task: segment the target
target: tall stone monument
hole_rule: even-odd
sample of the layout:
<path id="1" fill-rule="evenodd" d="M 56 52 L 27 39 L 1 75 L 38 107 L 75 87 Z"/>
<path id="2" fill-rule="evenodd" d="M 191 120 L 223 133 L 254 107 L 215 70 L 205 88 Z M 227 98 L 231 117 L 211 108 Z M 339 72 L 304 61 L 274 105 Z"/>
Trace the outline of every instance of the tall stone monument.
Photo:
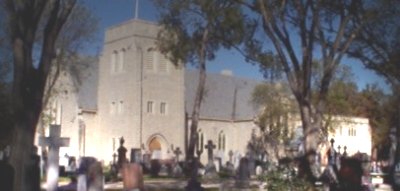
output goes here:
<path id="1" fill-rule="evenodd" d="M 216 178 L 217 176 L 216 168 L 214 162 L 213 151 L 216 147 L 211 140 L 208 140 L 208 142 L 206 146 L 204 147 L 207 149 L 208 157 L 208 162 L 205 168 L 205 172 L 204 177 L 206 179 L 211 179 L 209 180 Z"/>
<path id="2" fill-rule="evenodd" d="M 61 147 L 65 147 L 69 146 L 69 143 L 70 139 L 68 138 L 60 137 L 61 133 L 61 126 L 59 125 L 51 125 L 50 128 L 50 133 L 49 137 L 40 137 L 39 141 L 39 145 L 42 146 L 48 146 L 49 148 L 48 158 L 47 173 L 47 190 L 50 191 L 56 191 L 58 186 L 59 168 L 59 148 Z"/>

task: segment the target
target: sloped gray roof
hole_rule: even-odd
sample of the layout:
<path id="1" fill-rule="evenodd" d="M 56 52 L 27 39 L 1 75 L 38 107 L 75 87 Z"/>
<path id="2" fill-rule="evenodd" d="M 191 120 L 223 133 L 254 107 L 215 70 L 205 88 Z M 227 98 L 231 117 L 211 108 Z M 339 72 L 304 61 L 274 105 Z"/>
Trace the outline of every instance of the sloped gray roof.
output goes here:
<path id="1" fill-rule="evenodd" d="M 251 95 L 256 85 L 260 84 L 260 81 L 251 80 L 228 75 L 208 73 L 206 80 L 205 94 L 203 102 L 201 106 L 200 113 L 200 118 L 206 118 L 224 120 L 244 120 L 253 119 L 259 109 L 253 107 L 251 100 Z M 198 71 L 186 70 L 185 73 L 185 108 L 188 113 L 191 114 L 193 107 L 198 80 Z"/>

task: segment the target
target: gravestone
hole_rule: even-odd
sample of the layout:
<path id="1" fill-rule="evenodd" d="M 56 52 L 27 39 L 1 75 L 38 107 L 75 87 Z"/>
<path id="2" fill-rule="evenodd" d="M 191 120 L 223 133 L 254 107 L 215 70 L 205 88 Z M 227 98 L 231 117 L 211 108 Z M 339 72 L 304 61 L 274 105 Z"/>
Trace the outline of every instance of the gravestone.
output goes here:
<path id="1" fill-rule="evenodd" d="M 348 153 L 347 155 L 347 146 L 344 146 L 344 151 L 342 155 L 344 156 L 342 157 L 347 157 Z"/>
<path id="2" fill-rule="evenodd" d="M 179 147 L 177 147 L 174 151 L 174 152 L 176 159 L 175 157 L 177 164 L 179 161 L 179 155 L 182 154 L 182 153 Z"/>
<path id="3" fill-rule="evenodd" d="M 79 166 L 77 174 L 78 174 L 77 183 L 77 191 L 87 191 L 87 190 L 89 187 L 88 183 L 89 179 L 89 170 L 91 166 L 92 168 L 92 164 L 96 163 L 98 161 L 93 157 L 81 157 L 80 160 Z"/>
<path id="4" fill-rule="evenodd" d="M 123 165 L 122 169 L 123 187 L 124 190 L 134 190 L 136 189 L 143 190 L 144 186 L 143 178 L 143 174 L 142 167 L 137 163 L 127 163 Z"/>
<path id="5" fill-rule="evenodd" d="M 334 148 L 334 142 L 335 142 L 333 138 L 330 141 L 331 144 L 330 149 L 329 148 L 327 155 L 328 153 L 328 164 L 332 166 L 335 166 L 336 168 L 337 157 L 337 153 Z"/>
<path id="6" fill-rule="evenodd" d="M 235 169 L 237 169 L 238 168 L 240 163 L 241 155 L 237 150 L 234 154 L 233 159 L 233 164 Z"/>
<path id="7" fill-rule="evenodd" d="M 208 140 L 208 142 L 206 146 L 204 147 L 207 149 L 208 157 L 208 162 L 205 167 L 205 171 L 204 178 L 207 179 L 213 179 L 217 177 L 216 167 L 215 166 L 213 160 L 213 149 L 217 148 L 216 147 L 211 140 Z"/>
<path id="8" fill-rule="evenodd" d="M 235 185 L 239 188 L 244 188 L 249 186 L 249 183 L 251 172 L 249 168 L 248 159 L 245 157 L 243 157 L 240 161 L 239 163 L 238 172 L 237 172 Z"/>
<path id="9" fill-rule="evenodd" d="M 87 187 L 88 191 L 103 191 L 104 183 L 104 178 L 102 166 L 100 162 L 96 161 L 89 166 L 87 174 Z"/>
<path id="10" fill-rule="evenodd" d="M 118 163 L 118 168 L 122 168 L 122 165 L 127 162 L 128 162 L 126 156 L 127 149 L 126 149 L 123 145 L 125 141 L 123 137 L 121 137 L 120 140 L 120 145 L 117 151 L 118 153 L 118 158 L 117 165 Z"/>
<path id="11" fill-rule="evenodd" d="M 117 154 L 114 152 L 112 156 L 113 159 L 110 166 L 110 175 L 106 181 L 116 181 L 118 178 L 119 169 L 118 168 L 117 161 L 116 163 Z"/>
<path id="12" fill-rule="evenodd" d="M 213 164 L 213 149 L 217 148 L 216 147 L 211 140 L 208 140 L 208 142 L 206 146 L 204 147 L 207 149 L 208 157 L 208 164 Z"/>
<path id="13" fill-rule="evenodd" d="M 77 169 L 76 158 L 72 156 L 68 158 L 68 165 L 66 171 L 74 173 L 72 172 L 75 172 Z"/>
<path id="14" fill-rule="evenodd" d="M 112 156 L 113 160 L 112 164 L 115 165 L 117 164 L 117 160 L 116 159 L 118 155 L 115 153 L 114 152 Z"/>
<path id="15" fill-rule="evenodd" d="M 257 165 L 255 172 L 257 176 L 262 175 L 263 170 L 261 166 L 259 165 Z"/>
<path id="16" fill-rule="evenodd" d="M 218 157 L 215 157 L 214 164 L 217 172 L 221 172 L 220 171 L 222 167 L 222 159 Z"/>
<path id="17" fill-rule="evenodd" d="M 161 165 L 160 170 L 158 174 L 162 176 L 167 176 L 171 174 L 171 172 L 170 174 L 171 170 L 168 166 L 168 165 L 164 163 L 160 163 Z"/>
<path id="18" fill-rule="evenodd" d="M 235 169 L 233 164 L 229 162 L 226 162 L 226 169 L 229 177 L 230 176 L 231 177 L 235 175 Z"/>
<path id="19" fill-rule="evenodd" d="M 233 164 L 232 158 L 234 153 L 233 152 L 231 149 L 228 153 L 229 159 L 229 163 Z"/>
<path id="20" fill-rule="evenodd" d="M 148 173 L 150 172 L 151 164 L 151 154 L 147 153 L 143 155 L 143 162 L 144 170 L 143 168 L 144 173 Z"/>
<path id="21" fill-rule="evenodd" d="M 29 177 L 25 180 L 25 184 L 26 188 L 30 188 L 33 191 L 40 191 L 40 157 L 37 153 L 38 150 L 36 146 L 34 146 L 31 154 L 29 162 L 27 165 L 27 177 Z"/>
<path id="22" fill-rule="evenodd" d="M 183 175 L 183 170 L 180 165 L 179 163 L 175 163 L 175 164 L 172 171 L 172 177 L 176 178 L 180 178 L 183 177 L 184 173 Z"/>
<path id="23" fill-rule="evenodd" d="M 132 150 L 131 148 L 130 162 L 133 163 L 139 163 L 143 162 L 141 160 L 141 149 L 137 148 L 133 148 Z"/>
<path id="24" fill-rule="evenodd" d="M 49 148 L 47 164 L 47 168 L 46 172 L 47 176 L 47 190 L 50 191 L 56 191 L 58 186 L 59 168 L 59 148 L 69 146 L 69 138 L 66 138 L 60 137 L 61 133 L 61 126 L 59 125 L 50 125 L 50 136 L 48 137 L 40 137 L 39 141 L 39 145 L 42 146 L 48 146 Z"/>
<path id="25" fill-rule="evenodd" d="M 0 188 L 3 190 L 13 190 L 13 186 L 14 170 L 11 164 L 9 164 L 3 151 L 0 151 Z"/>
<path id="26" fill-rule="evenodd" d="M 150 162 L 151 165 L 150 170 L 150 175 L 154 177 L 158 177 L 161 170 L 161 166 L 162 168 L 160 161 L 161 160 L 156 159 L 152 159 Z"/>
<path id="27" fill-rule="evenodd" d="M 255 155 L 254 151 L 250 150 L 248 153 L 247 158 L 248 158 L 248 162 L 250 173 L 252 176 L 255 175 L 255 170 L 256 166 L 255 161 Z"/>

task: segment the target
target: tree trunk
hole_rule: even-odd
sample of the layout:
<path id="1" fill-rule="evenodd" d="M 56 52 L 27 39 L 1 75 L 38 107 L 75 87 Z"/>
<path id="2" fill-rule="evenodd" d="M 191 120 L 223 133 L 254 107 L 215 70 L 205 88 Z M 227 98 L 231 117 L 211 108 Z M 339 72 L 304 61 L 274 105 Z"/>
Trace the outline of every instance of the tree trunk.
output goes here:
<path id="1" fill-rule="evenodd" d="M 185 157 L 189 160 L 190 160 L 194 158 L 194 153 L 196 144 L 198 139 L 197 134 L 198 121 L 199 119 L 201 104 L 203 97 L 206 78 L 206 70 L 205 63 L 203 67 L 202 65 L 199 70 L 199 81 L 196 93 L 196 96 L 191 117 L 190 134 L 188 149 L 187 156 Z"/>
<path id="2" fill-rule="evenodd" d="M 195 146 L 198 139 L 197 134 L 198 121 L 199 119 L 201 105 L 203 98 L 205 86 L 206 78 L 206 50 L 208 42 L 208 29 L 205 29 L 202 36 L 201 46 L 199 50 L 198 49 L 199 69 L 199 78 L 193 109 L 191 117 L 190 136 L 189 144 L 186 159 L 189 161 L 193 161 L 194 157 Z"/>
<path id="3" fill-rule="evenodd" d="M 389 174 L 389 180 L 392 184 L 394 190 L 398 190 L 400 189 L 400 185 L 396 184 L 396 179 L 395 175 L 396 171 L 396 165 L 399 163 L 400 159 L 400 118 L 396 118 L 398 119 L 397 123 L 394 128 L 396 128 L 395 141 L 397 142 L 395 143 L 396 147 L 394 156 L 388 156 L 391 158 L 393 157 L 393 162 L 392 166 L 390 167 Z M 398 114 L 400 110 L 400 105 L 397 109 L 396 107 L 397 112 L 396 113 Z M 396 99 L 399 100 L 399 98 Z M 391 161 L 392 161 L 392 160 L 388 160 Z"/>
<path id="4" fill-rule="evenodd" d="M 305 154 L 304 152 L 305 163 L 302 170 L 304 174 L 306 179 L 311 182 L 315 182 L 319 176 L 319 167 L 317 164 L 316 158 L 318 145 L 320 141 L 319 135 L 320 129 L 322 122 L 320 117 L 315 116 L 319 114 L 312 112 L 311 106 L 304 105 L 300 107 L 301 117 L 303 128 L 303 132 L 305 140 L 304 141 L 304 146 Z"/>
<path id="5" fill-rule="evenodd" d="M 27 165 L 29 165 L 31 152 L 33 147 L 34 135 L 29 124 L 25 121 L 18 121 L 15 125 L 12 142 L 12 147 L 10 159 L 10 162 L 14 169 L 15 174 L 14 177 L 13 191 L 30 191 L 32 188 L 26 187 L 28 182 L 31 177 L 27 177 Z"/>

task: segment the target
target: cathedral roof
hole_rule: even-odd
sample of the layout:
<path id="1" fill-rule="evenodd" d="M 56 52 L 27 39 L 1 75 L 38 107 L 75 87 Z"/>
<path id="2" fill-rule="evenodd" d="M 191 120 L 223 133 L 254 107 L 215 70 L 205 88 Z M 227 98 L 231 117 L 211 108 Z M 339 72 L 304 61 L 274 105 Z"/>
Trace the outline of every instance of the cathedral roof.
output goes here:
<path id="1" fill-rule="evenodd" d="M 258 108 L 255 108 L 251 102 L 251 96 L 255 86 L 262 82 L 258 81 L 241 78 L 229 74 L 222 74 L 208 73 L 206 80 L 205 94 L 203 102 L 201 106 L 200 115 L 201 118 L 221 120 L 249 120 L 254 118 L 257 114 Z M 191 114 L 195 97 L 195 94 L 198 82 L 198 71 L 186 70 L 185 73 L 185 108 L 188 113 Z"/>

